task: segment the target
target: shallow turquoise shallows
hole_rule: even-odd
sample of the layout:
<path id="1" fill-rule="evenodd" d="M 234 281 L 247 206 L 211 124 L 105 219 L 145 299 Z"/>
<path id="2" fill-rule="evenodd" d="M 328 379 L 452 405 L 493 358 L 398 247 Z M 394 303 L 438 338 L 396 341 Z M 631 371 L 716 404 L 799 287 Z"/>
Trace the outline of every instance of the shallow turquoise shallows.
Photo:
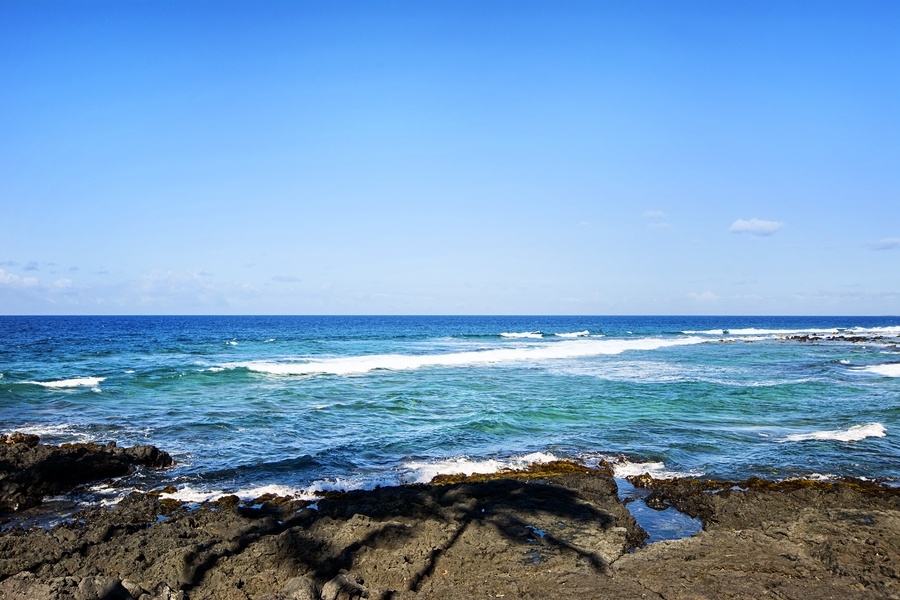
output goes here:
<path id="1" fill-rule="evenodd" d="M 265 491 L 309 495 L 318 490 L 426 481 L 437 473 L 487 471 L 557 458 L 614 459 L 620 475 L 642 472 L 739 479 L 757 475 L 770 478 L 858 476 L 900 482 L 900 317 L 0 317 L 0 430 L 38 433 L 45 442 L 114 441 L 121 445 L 153 444 L 172 453 L 178 466 L 163 474 L 142 473 L 84 493 L 98 499 L 117 497 L 135 487 L 175 484 L 182 499 L 203 499 L 226 491 L 249 495 Z"/>

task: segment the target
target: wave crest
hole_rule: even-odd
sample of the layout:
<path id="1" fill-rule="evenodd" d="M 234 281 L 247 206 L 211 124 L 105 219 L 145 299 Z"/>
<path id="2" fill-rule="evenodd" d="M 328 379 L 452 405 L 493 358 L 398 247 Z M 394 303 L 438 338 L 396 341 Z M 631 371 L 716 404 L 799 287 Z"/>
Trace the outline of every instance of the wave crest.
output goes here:
<path id="1" fill-rule="evenodd" d="M 519 470 L 526 469 L 529 465 L 550 462 L 560 460 L 560 458 L 550 453 L 536 452 L 525 455 L 512 457 L 505 459 L 489 459 L 477 461 L 464 457 L 453 458 L 430 462 L 415 462 L 405 463 L 404 468 L 411 472 L 402 480 L 409 483 L 427 483 L 440 475 L 454 475 L 461 474 L 466 475 L 495 473 L 506 469 Z"/>
<path id="2" fill-rule="evenodd" d="M 572 338 L 585 337 L 590 335 L 590 330 L 583 330 L 583 331 L 563 333 L 559 333 L 553 334 L 557 337 L 566 338 Z"/>
<path id="3" fill-rule="evenodd" d="M 703 343 L 703 339 L 695 337 L 673 339 L 649 338 L 630 340 L 575 340 L 549 343 L 536 346 L 438 354 L 413 355 L 383 354 L 312 360 L 304 362 L 276 362 L 260 361 L 230 364 L 229 367 L 242 367 L 251 371 L 275 375 L 312 375 L 321 374 L 344 375 L 356 375 L 378 370 L 411 370 L 427 367 L 445 367 L 572 358 L 617 354 L 633 350 L 654 350 L 666 347 Z"/>
<path id="4" fill-rule="evenodd" d="M 27 381 L 22 383 L 32 384 L 50 388 L 63 388 L 86 387 L 98 387 L 100 383 L 106 379 L 105 377 L 81 377 L 62 380 L 48 381 L 43 382 L 37 381 Z"/>
<path id="5" fill-rule="evenodd" d="M 900 377 L 900 363 L 886 363 L 888 364 L 874 365 L 852 369 L 855 371 L 862 372 L 871 373 L 888 377 Z"/>
<path id="6" fill-rule="evenodd" d="M 880 423 L 874 422 L 865 424 L 853 426 L 846 430 L 838 430 L 820 431 L 804 434 L 792 434 L 781 440 L 794 442 L 799 441 L 823 440 L 847 442 L 858 441 L 870 437 L 886 437 L 886 428 Z"/>

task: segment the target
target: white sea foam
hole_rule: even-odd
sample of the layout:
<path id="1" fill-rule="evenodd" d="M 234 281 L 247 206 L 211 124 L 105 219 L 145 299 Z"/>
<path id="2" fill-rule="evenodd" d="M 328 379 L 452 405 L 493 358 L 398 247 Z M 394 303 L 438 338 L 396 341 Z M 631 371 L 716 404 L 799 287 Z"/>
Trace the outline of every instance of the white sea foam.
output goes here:
<path id="1" fill-rule="evenodd" d="M 614 477 L 623 479 L 632 476 L 647 474 L 656 479 L 670 479 L 678 477 L 694 477 L 700 475 L 696 473 L 679 472 L 668 469 L 664 463 L 660 462 L 633 462 L 620 457 L 617 461 L 611 461 L 613 464 Z"/>
<path id="2" fill-rule="evenodd" d="M 408 462 L 402 467 L 408 472 L 400 479 L 406 483 L 427 483 L 439 475 L 452 475 L 461 474 L 466 475 L 495 473 L 506 469 L 518 470 L 525 469 L 530 465 L 555 461 L 561 459 L 549 453 L 537 452 L 521 456 L 517 456 L 504 459 L 495 459 L 473 460 L 466 456 L 427 462 Z"/>
<path id="3" fill-rule="evenodd" d="M 60 439 L 64 441 L 88 441 L 94 438 L 90 434 L 83 431 L 80 426 L 73 424 L 59 424 L 55 425 L 27 425 L 14 427 L 14 430 L 23 433 L 37 435 L 41 438 L 47 438 Z"/>
<path id="4" fill-rule="evenodd" d="M 813 473 L 806 477 L 806 479 L 817 481 L 834 481 L 838 479 L 838 476 L 834 474 L 827 474 Z"/>
<path id="5" fill-rule="evenodd" d="M 794 434 L 786 436 L 782 441 L 789 441 L 793 442 L 815 440 L 825 440 L 846 442 L 857 441 L 870 437 L 886 437 L 886 428 L 880 423 L 874 422 L 861 425 L 853 426 L 846 430 L 840 430 L 820 431 L 804 434 Z"/>
<path id="6" fill-rule="evenodd" d="M 563 338 L 572 338 L 585 337 L 590 335 L 590 330 L 584 330 L 579 332 L 557 333 L 553 335 Z"/>
<path id="7" fill-rule="evenodd" d="M 302 488 L 277 485 L 271 485 L 231 491 L 220 489 L 204 489 L 188 485 L 172 493 L 162 494 L 162 496 L 190 503 L 201 503 L 207 501 L 212 501 L 227 495 L 236 495 L 243 501 L 253 500 L 266 493 L 292 497 L 302 500 L 314 500 L 320 497 L 322 492 L 335 491 L 348 491 L 403 484 L 426 483 L 441 474 L 460 474 L 491 473 L 509 469 L 524 469 L 530 464 L 547 462 L 559 459 L 551 454 L 541 452 L 501 459 L 472 460 L 467 457 L 459 457 L 427 462 L 412 461 L 404 464 L 397 470 L 369 476 L 345 477 L 317 480 Z"/>
<path id="8" fill-rule="evenodd" d="M 543 335 L 539 330 L 534 332 L 504 332 L 499 335 L 504 338 L 515 339 L 542 339 Z"/>
<path id="9" fill-rule="evenodd" d="M 161 493 L 161 497 L 169 498 L 188 503 L 199 503 L 216 500 L 224 496 L 235 495 L 243 501 L 250 501 L 267 494 L 272 494 L 285 497 L 299 497 L 305 494 L 305 489 L 281 485 L 273 484 L 231 491 L 218 489 L 214 490 L 207 490 L 188 485 L 172 493 Z"/>
<path id="10" fill-rule="evenodd" d="M 854 368 L 853 370 L 859 372 L 866 372 L 888 377 L 900 377 L 900 363 L 887 363 L 889 364 L 873 365 L 865 367 Z"/>
<path id="11" fill-rule="evenodd" d="M 740 336 L 786 336 L 790 335 L 815 334 L 822 336 L 838 336 L 865 335 L 873 336 L 877 335 L 891 337 L 900 337 L 900 326 L 888 326 L 887 327 L 855 328 L 830 327 L 810 328 L 776 329 L 754 328 L 731 328 L 700 330 L 686 330 L 682 333 L 689 335 L 706 335 L 721 336 L 725 335 Z"/>
<path id="12" fill-rule="evenodd" d="M 787 335 L 808 334 L 831 335 L 839 334 L 839 329 L 830 328 L 796 329 L 767 329 L 745 328 L 743 329 L 728 329 L 727 333 L 731 335 L 752 335 L 756 336 L 763 335 L 773 335 L 782 336 Z"/>
<path id="13" fill-rule="evenodd" d="M 233 340 L 229 341 L 227 341 L 226 344 L 229 345 L 235 346 L 238 345 L 238 342 Z"/>
<path id="14" fill-rule="evenodd" d="M 572 358 L 616 354 L 633 350 L 654 350 L 667 347 L 702 343 L 704 339 L 697 337 L 664 339 L 660 338 L 568 340 L 524 347 L 502 348 L 480 351 L 416 355 L 383 354 L 312 360 L 301 362 L 268 362 L 262 361 L 230 364 L 229 367 L 243 367 L 255 372 L 277 375 L 304 375 L 319 374 L 352 375 L 367 373 L 377 369 L 392 370 L 412 370 L 425 367 L 464 366 L 470 365 Z"/>
<path id="15" fill-rule="evenodd" d="M 849 330 L 850 333 L 861 335 L 876 335 L 900 337 L 900 326 L 887 326 L 883 327 L 855 328 Z"/>
<path id="16" fill-rule="evenodd" d="M 38 381 L 27 381 L 22 383 L 32 384 L 50 388 L 64 388 L 87 387 L 96 387 L 107 378 L 101 377 L 82 377 L 63 380 L 49 381 L 42 382 Z"/>

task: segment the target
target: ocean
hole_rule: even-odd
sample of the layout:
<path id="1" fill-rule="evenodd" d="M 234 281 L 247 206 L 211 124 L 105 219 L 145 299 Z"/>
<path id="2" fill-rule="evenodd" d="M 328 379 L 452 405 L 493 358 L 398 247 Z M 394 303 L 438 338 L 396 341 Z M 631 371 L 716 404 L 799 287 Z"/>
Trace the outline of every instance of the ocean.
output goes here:
<path id="1" fill-rule="evenodd" d="M 0 432 L 33 432 L 49 443 L 115 441 L 120 445 L 153 444 L 173 455 L 177 466 L 161 473 L 144 471 L 78 492 L 80 502 L 110 503 L 132 490 L 174 485 L 177 499 L 197 502 L 231 492 L 249 499 L 267 492 L 313 497 L 320 491 L 428 481 L 439 473 L 486 472 L 560 458 L 595 464 L 602 459 L 614 461 L 618 476 L 646 472 L 656 475 L 712 478 L 865 477 L 900 483 L 900 317 L 610 317 L 498 316 L 33 317 L 0 317 Z"/>

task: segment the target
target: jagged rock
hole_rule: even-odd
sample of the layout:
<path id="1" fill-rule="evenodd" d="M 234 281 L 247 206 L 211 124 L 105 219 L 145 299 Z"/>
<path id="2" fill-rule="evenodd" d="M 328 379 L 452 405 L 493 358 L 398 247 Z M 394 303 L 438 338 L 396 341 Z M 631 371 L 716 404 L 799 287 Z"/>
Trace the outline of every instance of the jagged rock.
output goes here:
<path id="1" fill-rule="evenodd" d="M 15 432 L 0 439 L 0 511 L 14 511 L 38 505 L 46 495 L 65 493 L 78 485 L 124 475 L 134 470 L 136 466 L 152 468 L 163 468 L 171 466 L 175 463 L 170 455 L 152 446 L 137 446 L 129 448 L 118 448 L 114 442 L 104 445 L 92 443 L 84 444 L 64 444 L 60 446 L 40 444 L 37 436 Z"/>
<path id="2" fill-rule="evenodd" d="M 284 598 L 287 600 L 320 600 L 320 593 L 314 581 L 304 577 L 294 577 L 288 581 L 284 588 Z"/>
<path id="3" fill-rule="evenodd" d="M 96 577 L 86 577 L 81 580 L 74 595 L 75 600 L 131 600 L 131 595 L 119 579 L 111 576 L 98 576 Z"/>
<path id="4" fill-rule="evenodd" d="M 0 443 L 9 445 L 24 444 L 25 446 L 32 447 L 37 446 L 40 440 L 39 436 L 32 434 L 27 434 L 20 432 L 14 432 L 11 434 L 0 434 Z"/>
<path id="5" fill-rule="evenodd" d="M 688 538 L 642 545 L 645 534 L 619 498 L 615 479 L 605 470 L 572 471 L 556 468 L 546 473 L 507 473 L 481 482 L 460 478 L 442 485 L 414 485 L 331 493 L 317 501 L 317 511 L 301 500 L 268 501 L 261 505 L 234 500 L 171 508 L 157 495 L 132 493 L 112 508 L 89 509 L 52 529 L 11 527 L 0 532 L 0 598 L 56 600 L 128 594 L 137 600 L 213 599 L 220 600 L 346 600 L 362 598 L 469 600 L 473 598 L 778 598 L 900 598 L 900 489 L 870 481 L 848 480 L 831 483 L 800 480 L 773 482 L 756 479 L 739 482 L 630 478 L 633 484 L 653 492 L 662 504 L 703 519 L 704 530 Z"/>
<path id="6" fill-rule="evenodd" d="M 13 598 L 21 600 L 45 600 L 51 597 L 51 585 L 47 582 L 39 580 L 33 573 L 27 571 L 23 571 L 12 576 L 0 582 L 0 598 Z"/>
<path id="7" fill-rule="evenodd" d="M 340 573 L 325 584 L 322 589 L 321 596 L 322 600 L 358 600 L 369 597 L 368 591 L 357 581 L 346 573 Z"/>

